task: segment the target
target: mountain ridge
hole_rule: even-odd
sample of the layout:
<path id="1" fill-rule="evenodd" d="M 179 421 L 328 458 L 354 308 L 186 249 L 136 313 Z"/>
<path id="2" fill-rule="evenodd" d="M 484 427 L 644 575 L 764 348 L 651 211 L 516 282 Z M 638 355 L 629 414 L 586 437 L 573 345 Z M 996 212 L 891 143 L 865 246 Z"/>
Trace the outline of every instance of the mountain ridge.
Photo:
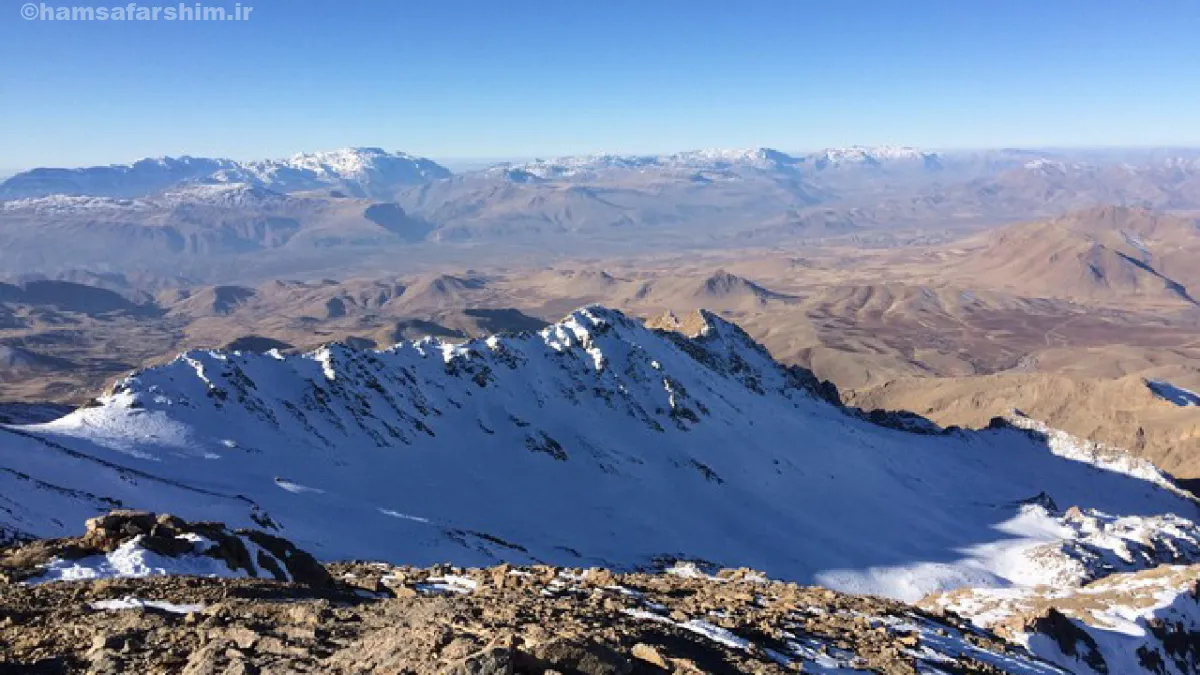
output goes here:
<path id="1" fill-rule="evenodd" d="M 401 152 L 391 153 L 376 147 L 347 147 L 339 150 L 296 154 L 288 158 L 242 162 L 221 158 L 174 157 L 146 158 L 124 166 L 120 164 L 69 169 L 39 168 L 17 174 L 0 183 L 0 199 L 39 198 L 58 194 L 120 198 L 141 197 L 190 182 L 209 183 L 241 183 L 280 192 L 328 188 L 348 190 L 354 197 L 387 197 L 398 187 L 450 176 L 452 172 L 431 160 Z"/>
<path id="2" fill-rule="evenodd" d="M 1118 301 L 1134 296 L 1196 305 L 1197 301 L 1188 289 L 1200 282 L 1200 278 L 1191 262 L 1200 247 L 1200 227 L 1194 219 L 1163 215 L 1147 209 L 1121 206 L 1101 206 L 1069 213 L 1056 218 L 1012 225 L 974 237 L 979 246 L 957 265 L 964 273 L 978 278 L 1003 280 L 1008 285 L 1040 296 L 1067 295 L 1092 300 Z"/>
<path id="3" fill-rule="evenodd" d="M 66 534 L 62 525 L 116 504 L 277 530 L 323 557 L 482 564 L 557 561 L 631 569 L 666 559 L 703 560 L 762 569 L 772 576 L 909 599 L 943 588 L 1069 579 L 1081 582 L 1102 573 L 1081 552 L 1126 541 L 1114 524 L 1102 521 L 1109 540 L 1084 539 L 1062 524 L 1067 505 L 1143 523 L 1157 550 L 1188 554 L 1194 524 L 1168 529 L 1155 520 L 1170 512 L 1194 516 L 1198 506 L 1149 466 L 1116 463 L 1034 429 L 942 430 L 913 416 L 862 413 L 837 405 L 835 394 L 802 369 L 781 366 L 735 325 L 703 312 L 692 337 L 650 329 L 614 310 L 589 306 L 540 331 L 447 344 L 427 339 L 372 353 L 335 344 L 304 355 L 192 352 L 124 379 L 93 406 L 43 426 L 0 427 L 0 484 L 18 503 L 0 508 L 0 526 L 33 536 Z"/>
<path id="4" fill-rule="evenodd" d="M 316 152 L 299 152 L 287 158 L 243 161 L 185 155 L 142 158 L 131 163 L 72 168 L 40 167 L 13 174 L 0 183 L 0 199 L 40 198 L 56 194 L 121 198 L 140 197 L 190 181 L 248 184 L 280 192 L 349 186 L 356 197 L 382 197 L 395 187 L 451 177 L 452 172 L 430 159 L 402 152 L 389 152 L 381 148 L 363 146 Z M 815 170 L 856 165 L 879 167 L 895 162 L 905 163 L 917 160 L 932 165 L 940 154 L 901 146 L 859 146 L 855 145 L 793 155 L 768 147 L 736 149 L 703 149 L 661 154 L 616 154 L 570 155 L 521 163 L 502 164 L 482 171 L 531 176 L 541 179 L 566 178 L 601 169 L 644 170 L 648 168 L 687 170 L 716 170 L 744 167 L 790 171 L 810 167 Z M 379 188 L 372 185 L 373 180 L 383 183 Z"/>

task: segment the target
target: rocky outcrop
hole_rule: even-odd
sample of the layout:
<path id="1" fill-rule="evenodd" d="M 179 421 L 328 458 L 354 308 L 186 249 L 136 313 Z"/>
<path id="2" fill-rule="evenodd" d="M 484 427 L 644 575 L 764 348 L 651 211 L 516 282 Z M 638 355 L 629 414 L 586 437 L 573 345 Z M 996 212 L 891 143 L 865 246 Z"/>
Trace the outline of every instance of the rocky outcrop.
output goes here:
<path id="1" fill-rule="evenodd" d="M 1096 581 L 1072 588 L 1061 584 L 1020 589 L 991 589 L 969 588 L 931 595 L 918 604 L 930 611 L 945 611 L 972 617 L 975 623 L 1016 644 L 1025 645 L 1035 653 L 1076 673 L 1148 673 L 1182 675 L 1200 672 L 1200 565 L 1164 565 L 1140 572 L 1112 574 Z"/>
<path id="2" fill-rule="evenodd" d="M 81 537 L 35 541 L 0 551 L 0 578 L 9 581 L 43 581 L 100 576 L 145 576 L 191 570 L 196 558 L 203 558 L 223 562 L 229 574 L 222 574 L 219 566 L 214 568 L 217 575 L 269 578 L 320 588 L 332 585 L 328 573 L 312 556 L 296 547 L 288 540 L 256 530 L 231 530 L 218 523 L 190 523 L 169 514 L 158 514 L 142 511 L 118 510 L 87 520 L 85 533 Z M 153 557 L 157 565 L 143 562 L 148 557 Z"/>

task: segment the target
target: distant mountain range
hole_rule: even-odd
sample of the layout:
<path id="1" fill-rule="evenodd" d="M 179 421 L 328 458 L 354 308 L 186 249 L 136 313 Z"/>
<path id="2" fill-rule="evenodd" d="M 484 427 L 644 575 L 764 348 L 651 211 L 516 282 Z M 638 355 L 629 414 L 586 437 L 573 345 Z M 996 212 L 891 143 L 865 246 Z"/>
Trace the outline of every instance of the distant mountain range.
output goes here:
<path id="1" fill-rule="evenodd" d="M 925 168 L 940 168 L 940 154 L 906 147 L 887 146 L 875 147 L 852 146 L 845 148 L 833 148 L 807 155 L 795 156 L 770 148 L 726 149 L 707 149 L 663 155 L 601 155 L 569 156 L 498 167 L 491 172 L 502 171 L 514 176 L 528 175 L 543 179 L 587 177 L 603 171 L 726 171 L 753 170 L 788 172 L 815 171 L 848 167 L 893 168 L 916 165 Z"/>
<path id="2" fill-rule="evenodd" d="M 378 148 L 346 148 L 329 152 L 301 153 L 286 159 L 243 162 L 216 158 L 178 157 L 147 158 L 131 164 L 68 169 L 60 168 L 39 168 L 17 174 L 0 184 L 0 199 L 34 198 L 60 194 L 124 198 L 144 196 L 188 182 L 213 183 L 240 183 L 281 192 L 327 189 L 340 190 L 353 197 L 384 197 L 400 186 L 417 184 L 450 176 L 450 171 L 430 160 L 401 153 L 390 153 Z"/>
<path id="3" fill-rule="evenodd" d="M 125 198 L 145 196 L 187 182 L 220 183 L 242 183 L 282 192 L 328 189 L 344 190 L 349 196 L 385 198 L 399 188 L 451 177 L 451 171 L 429 159 L 367 147 L 295 154 L 291 158 L 243 162 L 227 159 L 183 156 L 142 159 L 132 164 L 71 168 L 37 168 L 17 174 L 0 183 L 0 200 L 44 197 L 57 194 Z M 931 169 L 941 167 L 940 154 L 904 147 L 874 147 L 830 148 L 810 155 L 794 156 L 768 148 L 730 150 L 710 149 L 663 155 L 606 155 L 572 156 L 485 168 L 486 175 L 507 177 L 512 180 L 582 178 L 604 171 L 735 171 L 746 170 L 781 171 L 822 170 L 851 167 L 881 168 L 914 164 Z"/>
<path id="4" fill-rule="evenodd" d="M 1001 150 L 949 153 L 890 146 L 849 147 L 795 155 L 768 148 L 698 150 L 664 155 L 590 155 L 541 159 L 455 174 L 430 159 L 374 148 L 352 148 L 251 162 L 195 157 L 144 159 L 132 164 L 72 169 L 39 168 L 13 176 L 0 185 L 0 274 L 51 273 L 74 269 L 121 273 L 136 265 L 210 277 L 215 264 L 246 270 L 230 256 L 270 252 L 273 275 L 306 275 L 320 268 L 344 269 L 403 251 L 393 247 L 425 243 L 424 259 L 447 255 L 445 244 L 483 242 L 545 252 L 641 251 L 770 244 L 783 240 L 842 240 L 852 243 L 944 240 L 968 228 L 1047 216 L 1096 206 L 1113 205 L 1172 210 L 1200 209 L 1200 153 L 1186 150 L 1114 153 Z"/>

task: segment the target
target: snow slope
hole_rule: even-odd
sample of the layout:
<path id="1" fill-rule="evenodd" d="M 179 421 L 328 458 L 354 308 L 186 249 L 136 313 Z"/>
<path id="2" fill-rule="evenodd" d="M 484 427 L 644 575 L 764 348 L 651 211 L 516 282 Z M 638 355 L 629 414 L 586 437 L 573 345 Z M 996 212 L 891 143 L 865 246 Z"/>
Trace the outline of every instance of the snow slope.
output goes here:
<path id="1" fill-rule="evenodd" d="M 32 535 L 60 537 L 99 511 L 122 505 L 242 526 L 269 527 L 323 558 L 479 565 L 501 561 L 618 567 L 661 565 L 680 559 L 759 569 L 773 577 L 912 599 L 931 591 L 962 586 L 1006 586 L 1044 577 L 1089 554 L 1087 528 L 1067 526 L 1056 514 L 1071 507 L 1133 523 L 1150 551 L 1183 551 L 1178 558 L 1136 560 L 1132 567 L 1189 560 L 1195 551 L 1175 544 L 1195 540 L 1196 503 L 1162 485 L 1090 455 L 1062 456 L 1039 431 L 1002 427 L 975 432 L 919 433 L 880 426 L 825 400 L 808 372 L 781 366 L 736 327 L 706 313 L 704 332 L 695 339 L 653 331 L 615 311 L 588 306 L 538 333 L 490 338 L 453 346 L 427 340 L 372 353 L 335 344 L 306 355 L 193 352 L 125 379 L 94 406 L 45 425 L 0 428 L 0 528 Z M 1043 505 L 1046 515 L 1030 515 L 1030 504 Z"/>

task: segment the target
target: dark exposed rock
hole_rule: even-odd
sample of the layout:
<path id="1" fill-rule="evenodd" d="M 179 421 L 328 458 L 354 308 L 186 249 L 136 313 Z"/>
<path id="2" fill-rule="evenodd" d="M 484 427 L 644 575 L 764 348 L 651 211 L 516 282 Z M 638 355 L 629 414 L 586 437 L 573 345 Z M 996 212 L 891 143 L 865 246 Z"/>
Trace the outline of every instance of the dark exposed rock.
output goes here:
<path id="1" fill-rule="evenodd" d="M 1043 634 L 1054 640 L 1064 654 L 1078 659 L 1099 673 L 1109 673 L 1108 665 L 1100 652 L 1095 639 L 1068 617 L 1055 608 L 1050 608 L 1042 615 L 1028 623 L 1029 632 Z"/>
<path id="2" fill-rule="evenodd" d="M 545 670 L 553 669 L 568 675 L 628 675 L 632 670 L 632 664 L 628 657 L 612 648 L 594 641 L 581 640 L 556 639 L 531 648 L 529 656 L 522 655 L 518 662 L 524 670 L 530 670 L 536 667 Z"/>

